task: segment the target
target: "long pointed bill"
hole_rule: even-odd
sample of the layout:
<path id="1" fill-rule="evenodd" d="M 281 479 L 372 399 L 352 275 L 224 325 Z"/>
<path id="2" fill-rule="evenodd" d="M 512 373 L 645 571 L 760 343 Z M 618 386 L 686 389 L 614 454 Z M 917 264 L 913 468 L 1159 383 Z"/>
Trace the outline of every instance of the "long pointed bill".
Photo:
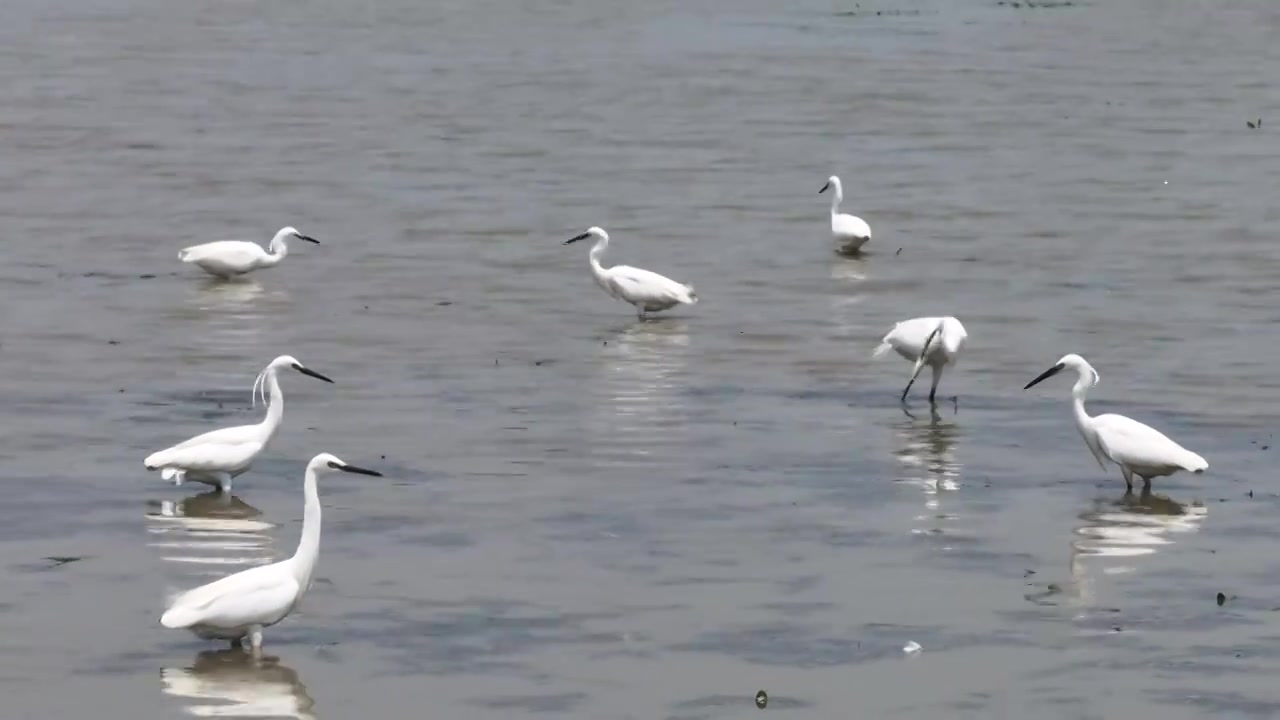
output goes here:
<path id="1" fill-rule="evenodd" d="M 904 403 L 908 393 L 923 367 L 933 341 L 941 332 L 942 328 L 941 322 L 931 333 L 926 340 L 918 357 L 913 368 L 912 375 L 902 395 L 901 399 Z"/>
<path id="2" fill-rule="evenodd" d="M 563 244 L 567 245 L 586 238 L 590 236 L 590 233 L 583 233 L 576 236 L 565 241 Z"/>
<path id="3" fill-rule="evenodd" d="M 1024 386 L 1024 390 L 1029 388 L 1055 375 L 1061 371 L 1064 366 L 1059 364 L 1047 370 Z"/>
<path id="4" fill-rule="evenodd" d="M 296 235 L 297 239 L 308 242 L 316 244 L 320 244 L 319 241 L 311 237 L 300 234 Z"/>
<path id="5" fill-rule="evenodd" d="M 350 465 L 338 465 L 331 462 L 329 467 L 345 472 L 370 476 L 383 477 L 382 473 L 372 470 L 362 468 Z"/>
<path id="6" fill-rule="evenodd" d="M 828 181 L 818 192 L 818 194 L 821 194 L 825 192 L 830 186 L 830 182 Z"/>
<path id="7" fill-rule="evenodd" d="M 334 383 L 334 381 L 327 377 L 306 367 L 299 365 L 294 365 L 294 369 L 305 375 L 330 383 Z"/>

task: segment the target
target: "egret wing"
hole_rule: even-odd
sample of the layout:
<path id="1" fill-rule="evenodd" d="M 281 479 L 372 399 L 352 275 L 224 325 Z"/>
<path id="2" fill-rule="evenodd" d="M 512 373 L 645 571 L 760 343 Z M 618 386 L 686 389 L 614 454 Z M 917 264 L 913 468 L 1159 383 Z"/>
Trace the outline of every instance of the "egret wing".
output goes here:
<path id="1" fill-rule="evenodd" d="M 186 440 L 171 447 L 161 452 L 166 452 L 206 444 L 236 444 L 257 440 L 260 432 L 260 425 L 253 424 L 219 429 L 207 432 Z"/>
<path id="2" fill-rule="evenodd" d="M 844 236 L 869 239 L 871 235 L 871 230 L 868 224 L 860 218 L 846 214 L 838 214 L 832 218 L 832 228 L 834 233 Z"/>
<path id="3" fill-rule="evenodd" d="M 653 272 L 629 266 L 615 266 L 609 270 L 609 281 L 617 294 L 630 302 L 643 301 L 648 302 L 667 303 L 690 302 L 689 288 L 685 285 Z"/>
<path id="4" fill-rule="evenodd" d="M 186 248 L 180 251 L 179 258 L 184 262 L 210 266 L 225 270 L 243 270 L 251 267 L 266 254 L 265 250 L 255 243 L 244 241 L 218 241 Z"/>
<path id="5" fill-rule="evenodd" d="M 237 443 L 225 443 L 215 442 L 183 447 L 157 453 L 147 458 L 145 464 L 151 467 L 173 466 L 193 471 L 218 471 L 236 468 L 249 463 L 263 448 L 263 442 L 257 438 L 249 441 Z"/>
<path id="6" fill-rule="evenodd" d="M 1122 415 L 1107 414 L 1093 417 L 1099 443 L 1107 456 L 1117 463 L 1139 468 L 1185 467 L 1188 463 L 1191 453 L 1154 428 Z"/>
<path id="7" fill-rule="evenodd" d="M 166 627 L 179 628 L 204 623 L 228 627 L 257 622 L 275 622 L 292 606 L 299 594 L 299 586 L 285 561 L 243 571 L 186 592 L 176 597 L 160 620 Z"/>

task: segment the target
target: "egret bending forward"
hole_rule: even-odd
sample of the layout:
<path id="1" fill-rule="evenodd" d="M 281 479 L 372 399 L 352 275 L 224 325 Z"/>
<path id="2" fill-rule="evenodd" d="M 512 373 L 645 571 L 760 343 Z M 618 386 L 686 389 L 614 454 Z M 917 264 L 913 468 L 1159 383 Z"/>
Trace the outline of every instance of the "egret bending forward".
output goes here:
<path id="1" fill-rule="evenodd" d="M 833 191 L 831 206 L 831 230 L 834 239 L 841 250 L 847 252 L 859 252 L 862 246 L 871 239 L 871 230 L 868 224 L 860 218 L 853 215 L 838 213 L 839 206 L 843 199 L 842 185 L 838 176 L 829 176 L 827 183 L 820 189 L 819 195 L 831 187 Z"/>
<path id="2" fill-rule="evenodd" d="M 331 379 L 305 367 L 291 355 L 281 355 L 274 360 L 256 377 L 253 389 L 254 405 L 260 392 L 265 398 L 269 389 L 270 395 L 266 416 L 260 423 L 210 431 L 148 456 L 143 465 L 149 470 L 162 470 L 162 477 L 179 485 L 187 479 L 214 485 L 224 492 L 230 492 L 232 479 L 248 470 L 267 445 L 282 422 L 284 399 L 278 380 L 278 371 L 283 368 L 291 368 L 306 375 L 331 383 Z"/>
<path id="3" fill-rule="evenodd" d="M 1144 424 L 1118 414 L 1107 414 L 1091 417 L 1085 409 L 1084 402 L 1088 389 L 1098 383 L 1099 375 L 1089 363 L 1079 355 L 1067 354 L 1052 367 L 1027 384 L 1025 390 L 1067 369 L 1075 370 L 1078 377 L 1072 391 L 1074 416 L 1077 427 L 1087 446 L 1101 467 L 1105 470 L 1104 457 L 1120 466 L 1128 490 L 1132 492 L 1132 478 L 1135 474 L 1143 479 L 1145 489 L 1149 491 L 1152 478 L 1170 475 L 1181 469 L 1201 474 L 1209 465 L 1201 456 L 1182 447 L 1160 432 Z"/>
<path id="4" fill-rule="evenodd" d="M 882 339 L 882 343 L 875 350 L 873 356 L 878 356 L 892 349 L 904 358 L 915 362 L 911 377 L 900 399 L 905 402 L 909 390 L 924 366 L 928 365 L 932 371 L 932 381 L 929 399 L 931 403 L 935 402 L 935 394 L 945 366 L 956 363 L 959 354 L 967 339 L 967 333 L 960 321 L 953 317 L 921 317 L 900 322 Z"/>
<path id="5" fill-rule="evenodd" d="M 256 243 L 245 241 L 219 241 L 193 246 L 180 250 L 178 256 L 181 261 L 196 265 L 209 274 L 225 279 L 245 274 L 257 269 L 271 267 L 281 262 L 288 254 L 287 239 L 292 238 L 317 244 L 319 240 L 300 234 L 294 227 L 284 227 L 274 236 L 269 245 L 269 252 Z"/>
<path id="6" fill-rule="evenodd" d="M 609 235 L 599 227 L 591 227 L 586 232 L 564 241 L 566 245 L 594 236 L 597 240 L 589 254 L 590 266 L 597 284 L 611 296 L 635 306 L 640 319 L 645 320 L 645 313 L 665 310 L 679 304 L 693 305 L 698 301 L 693 286 L 680 283 L 653 272 L 624 265 L 618 265 L 607 269 L 601 266 L 599 259 L 609 245 Z"/>
<path id="7" fill-rule="evenodd" d="M 225 639 L 236 645 L 248 635 L 254 655 L 260 654 L 263 629 L 281 621 L 294 609 L 310 587 L 319 552 L 322 511 L 317 492 L 317 475 L 333 470 L 380 477 L 382 473 L 349 465 L 331 454 L 323 453 L 314 457 L 306 467 L 304 486 L 305 501 L 303 526 L 296 553 L 286 560 L 245 570 L 188 591 L 175 598 L 159 621 L 167 628 L 187 628 L 203 639 Z"/>

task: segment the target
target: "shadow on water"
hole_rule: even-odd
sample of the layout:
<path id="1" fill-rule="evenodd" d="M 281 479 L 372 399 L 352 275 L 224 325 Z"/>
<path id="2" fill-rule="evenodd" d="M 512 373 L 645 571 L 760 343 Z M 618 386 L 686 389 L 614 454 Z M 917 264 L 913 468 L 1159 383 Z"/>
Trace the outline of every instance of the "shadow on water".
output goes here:
<path id="1" fill-rule="evenodd" d="M 166 561 L 188 565 L 196 569 L 198 574 L 222 575 L 246 566 L 262 564 L 272 561 L 272 539 L 268 532 L 276 526 L 261 519 L 261 512 L 236 496 L 212 491 L 178 500 L 148 501 L 147 526 L 150 546 L 159 550 Z"/>
<path id="2" fill-rule="evenodd" d="M 163 693 L 189 701 L 185 709 L 187 714 L 204 717 L 267 718 L 296 718 L 300 720 L 310 720 L 316 717 L 311 711 L 314 703 L 294 670 L 273 657 L 266 657 L 256 660 L 247 652 L 237 649 L 205 651 L 198 654 L 193 665 L 185 668 L 162 668 L 160 672 Z"/>
<path id="3" fill-rule="evenodd" d="M 1095 584 L 1100 577 L 1124 575 L 1138 571 L 1142 565 L 1137 561 L 1175 543 L 1176 536 L 1198 532 L 1208 510 L 1202 505 L 1186 505 L 1145 490 L 1142 494 L 1127 493 L 1118 500 L 1099 497 L 1092 500 L 1090 508 L 1078 516 L 1080 523 L 1073 531 L 1069 561 L 1070 579 L 1062 584 L 1051 583 L 1042 591 L 1026 595 L 1027 599 L 1039 604 L 1090 607 L 1096 604 Z"/>

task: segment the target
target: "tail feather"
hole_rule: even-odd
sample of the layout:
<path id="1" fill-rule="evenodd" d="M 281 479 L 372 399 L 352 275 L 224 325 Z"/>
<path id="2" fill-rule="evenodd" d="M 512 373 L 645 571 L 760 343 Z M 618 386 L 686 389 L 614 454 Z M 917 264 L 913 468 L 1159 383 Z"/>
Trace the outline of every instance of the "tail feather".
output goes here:
<path id="1" fill-rule="evenodd" d="M 892 345 L 887 342 L 882 342 L 873 352 L 873 357 L 878 357 L 891 350 L 892 350 Z"/>
<path id="2" fill-rule="evenodd" d="M 695 290 L 692 285 L 684 285 L 687 293 L 687 304 L 695 304 L 699 301 Z"/>
<path id="3" fill-rule="evenodd" d="M 199 621 L 198 615 L 190 609 L 178 606 L 174 606 L 167 610 L 162 616 L 160 621 L 163 626 L 173 629 L 184 628 L 189 627 Z"/>

